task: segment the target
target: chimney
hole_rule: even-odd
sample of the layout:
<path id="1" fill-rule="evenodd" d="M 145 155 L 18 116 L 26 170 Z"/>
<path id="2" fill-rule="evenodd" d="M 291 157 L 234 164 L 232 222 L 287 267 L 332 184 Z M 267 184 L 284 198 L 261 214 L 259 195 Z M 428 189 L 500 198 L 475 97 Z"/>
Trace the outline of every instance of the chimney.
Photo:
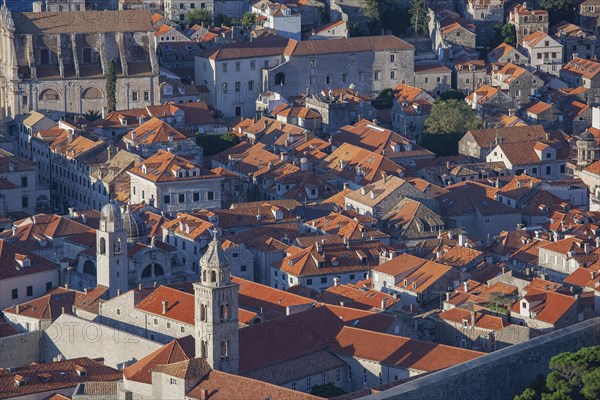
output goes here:
<path id="1" fill-rule="evenodd" d="M 108 112 L 108 108 L 106 107 L 102 107 L 102 119 L 106 119 Z"/>
<path id="2" fill-rule="evenodd" d="M 445 297 L 446 295 L 446 302 L 449 302 L 451 297 L 451 292 L 446 292 Z"/>
<path id="3" fill-rule="evenodd" d="M 600 246 L 600 237 L 596 237 L 595 240 L 595 244 L 598 249 Z"/>
<path id="4" fill-rule="evenodd" d="M 69 216 L 72 218 L 76 217 L 75 216 L 75 211 L 74 207 L 69 207 L 68 209 L 69 213 Z"/>
<path id="5" fill-rule="evenodd" d="M 87 219 L 86 215 L 82 213 L 81 216 L 82 223 L 85 223 L 83 224 L 87 223 Z"/>
<path id="6" fill-rule="evenodd" d="M 475 323 L 476 319 L 475 317 L 475 313 L 472 309 L 470 313 L 471 317 L 471 326 L 474 327 L 475 327 Z"/>
<path id="7" fill-rule="evenodd" d="M 590 252 L 590 244 L 586 242 L 585 244 L 584 242 L 584 252 L 585 254 L 589 254 Z"/>
<path id="8" fill-rule="evenodd" d="M 17 228 L 14 224 L 12 227 L 12 235 L 15 236 L 16 234 Z"/>
<path id="9" fill-rule="evenodd" d="M 84 288 L 84 294 L 86 294 L 87 296 L 88 292 L 88 288 L 86 288 L 88 287 Z"/>
<path id="10" fill-rule="evenodd" d="M 158 285 L 157 281 L 154 281 L 153 283 L 153 287 L 156 288 Z"/>
<path id="11" fill-rule="evenodd" d="M 341 307 L 345 307 L 346 306 L 346 302 L 344 301 L 340 301 L 340 305 Z"/>
<path id="12" fill-rule="evenodd" d="M 200 389 L 200 393 L 199 396 L 200 400 L 207 400 L 208 396 L 208 389 L 204 387 Z"/>
<path id="13" fill-rule="evenodd" d="M 111 150 L 111 146 L 109 146 L 111 145 L 107 146 L 107 162 L 109 162 L 110 161 L 112 157 Z"/>
<path id="14" fill-rule="evenodd" d="M 61 315 L 64 314 L 65 314 L 65 307 L 61 307 Z"/>
<path id="15" fill-rule="evenodd" d="M 334 276 L 333 281 L 334 286 L 339 286 L 340 284 L 340 279 L 339 277 L 335 277 Z"/>
<path id="16" fill-rule="evenodd" d="M 121 289 L 117 289 L 117 296 L 120 296 L 122 294 L 122 290 Z"/>
<path id="17" fill-rule="evenodd" d="M 465 247 L 466 245 L 466 239 L 465 235 L 461 233 L 461 234 L 458 235 L 458 246 L 461 247 Z"/>
<path id="18" fill-rule="evenodd" d="M 383 182 L 385 183 L 387 179 L 387 175 L 385 171 L 381 171 L 381 174 Z"/>
<path id="19" fill-rule="evenodd" d="M 591 279 L 594 280 L 596 276 L 596 271 L 592 270 L 590 270 Z"/>
<path id="20" fill-rule="evenodd" d="M 15 307 L 15 311 L 17 315 L 18 314 L 20 313 L 20 306 L 18 303 Z"/>
<path id="21" fill-rule="evenodd" d="M 143 290 L 143 286 L 144 288 L 143 284 L 140 283 L 138 286 L 138 290 L 140 291 Z"/>
<path id="22" fill-rule="evenodd" d="M 464 291 L 467 293 L 469 290 L 469 283 L 470 282 L 466 281 L 463 283 Z"/>
<path id="23" fill-rule="evenodd" d="M 300 163 L 301 161 L 301 171 L 304 172 L 308 170 L 308 162 L 307 158 L 301 158 Z"/>
<path id="24" fill-rule="evenodd" d="M 386 311 L 387 307 L 386 306 L 387 299 L 383 299 L 382 301 L 381 299 L 381 309 L 382 311 Z"/>
<path id="25" fill-rule="evenodd" d="M 163 300 L 162 303 L 162 314 L 166 314 L 167 310 L 168 302 L 167 300 Z"/>

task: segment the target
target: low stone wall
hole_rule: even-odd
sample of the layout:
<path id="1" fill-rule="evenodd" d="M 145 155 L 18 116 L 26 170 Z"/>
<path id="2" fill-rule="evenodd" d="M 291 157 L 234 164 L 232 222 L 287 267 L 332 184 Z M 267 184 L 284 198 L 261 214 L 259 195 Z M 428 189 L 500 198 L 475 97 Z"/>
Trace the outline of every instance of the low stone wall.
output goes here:
<path id="1" fill-rule="evenodd" d="M 549 371 L 548 364 L 552 356 L 562 352 L 576 351 L 581 348 L 600 344 L 600 318 L 594 318 L 492 353 L 459 365 L 434 373 L 374 395 L 363 397 L 369 400 L 397 399 L 406 400 L 450 399 L 473 400 L 485 399 L 494 400 L 513 399 L 514 395 L 521 392 L 540 374 L 545 374 Z"/>

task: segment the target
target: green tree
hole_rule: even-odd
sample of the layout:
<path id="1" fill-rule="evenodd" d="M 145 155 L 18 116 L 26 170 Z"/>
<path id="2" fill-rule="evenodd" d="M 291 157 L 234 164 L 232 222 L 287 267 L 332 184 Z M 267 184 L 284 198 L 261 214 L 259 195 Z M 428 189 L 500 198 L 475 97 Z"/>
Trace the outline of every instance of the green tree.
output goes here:
<path id="1" fill-rule="evenodd" d="M 116 73 L 113 60 L 109 61 L 108 69 L 106 75 L 106 84 L 107 102 L 107 106 L 110 112 L 116 110 Z"/>
<path id="2" fill-rule="evenodd" d="M 372 102 L 372 106 L 377 109 L 388 109 L 392 108 L 393 104 L 393 100 L 394 96 L 392 88 L 387 88 L 382 90 Z"/>
<path id="3" fill-rule="evenodd" d="M 548 11 L 549 17 L 549 21 L 551 26 L 555 24 L 564 20 L 571 22 L 574 22 L 576 14 L 575 9 L 575 2 L 572 0 L 541 0 L 540 4 L 542 8 Z"/>
<path id="4" fill-rule="evenodd" d="M 213 14 L 209 10 L 200 8 L 201 9 L 195 9 L 186 14 L 186 23 L 191 26 L 198 24 L 207 25 L 211 24 L 213 21 Z"/>
<path id="5" fill-rule="evenodd" d="M 536 392 L 532 388 L 528 388 L 520 395 L 514 396 L 514 400 L 536 400 L 537 398 Z"/>
<path id="6" fill-rule="evenodd" d="M 317 396 L 325 398 L 330 398 L 347 394 L 344 390 L 338 387 L 331 383 L 326 383 L 328 384 L 313 386 L 311 390 L 311 394 Z"/>
<path id="7" fill-rule="evenodd" d="M 561 353 L 553 357 L 549 364 L 550 371 L 542 385 L 537 380 L 520 395 L 515 396 L 514 400 L 530 400 L 534 399 L 549 400 L 564 400 L 581 399 L 596 400 L 600 398 L 600 346 L 594 346 L 592 347 L 582 348 L 576 352 L 569 352 Z"/>
<path id="8" fill-rule="evenodd" d="M 508 24 L 508 23 L 503 25 L 500 29 L 500 33 L 502 37 L 504 43 L 508 44 L 512 46 L 516 46 L 517 45 L 516 40 L 516 29 L 514 25 L 512 24 Z"/>
<path id="9" fill-rule="evenodd" d="M 475 111 L 470 108 L 467 103 L 455 99 L 443 100 L 438 99 L 433 105 L 429 115 L 425 121 L 425 133 L 421 138 L 421 145 L 422 145 L 440 156 L 454 155 L 458 154 L 458 142 L 468 130 L 481 128 L 483 124 L 481 120 L 477 115 Z"/>
<path id="10" fill-rule="evenodd" d="M 245 12 L 241 20 L 241 24 L 244 28 L 248 29 L 252 27 L 255 24 L 256 20 L 256 16 L 254 13 L 250 12 Z"/>
<path id="11" fill-rule="evenodd" d="M 88 110 L 87 112 L 83 114 L 83 117 L 87 120 L 91 122 L 95 121 L 96 120 L 101 117 L 101 113 L 97 111 L 93 110 Z"/>
<path id="12" fill-rule="evenodd" d="M 458 90 L 454 89 L 450 89 L 444 92 L 443 92 L 439 95 L 439 99 L 442 100 L 446 100 L 455 99 L 461 101 L 465 99 L 465 94 L 462 92 Z"/>
<path id="13" fill-rule="evenodd" d="M 410 21 L 413 28 L 414 33 L 417 34 L 421 33 L 422 34 L 428 36 L 429 32 L 429 10 L 425 0 L 411 0 L 410 5 L 409 14 L 411 18 Z"/>
<path id="14" fill-rule="evenodd" d="M 233 133 L 230 132 L 222 135 L 200 134 L 201 133 L 196 134 L 196 143 L 204 149 L 204 156 L 210 156 L 219 153 L 239 143 L 239 138 Z"/>

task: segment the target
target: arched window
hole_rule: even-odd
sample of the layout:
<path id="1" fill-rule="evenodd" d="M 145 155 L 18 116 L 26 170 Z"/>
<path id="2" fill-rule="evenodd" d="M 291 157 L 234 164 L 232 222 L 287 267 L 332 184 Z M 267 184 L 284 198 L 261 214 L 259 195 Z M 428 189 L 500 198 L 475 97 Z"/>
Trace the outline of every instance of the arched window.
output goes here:
<path id="1" fill-rule="evenodd" d="M 89 64 L 93 63 L 93 56 L 94 52 L 92 48 L 88 47 L 84 47 L 86 48 L 83 48 L 83 52 L 82 63 Z"/>
<path id="2" fill-rule="evenodd" d="M 47 65 L 51 63 L 51 55 L 50 50 L 46 48 L 42 48 L 40 51 L 40 64 L 45 65 Z"/>
<path id="3" fill-rule="evenodd" d="M 98 253 L 101 254 L 105 254 L 106 252 L 106 241 L 104 237 L 100 238 Z"/>
<path id="4" fill-rule="evenodd" d="M 216 271 L 212 270 L 214 271 L 210 271 L 210 282 L 214 283 L 215 281 L 216 283 L 217 276 Z"/>
<path id="5" fill-rule="evenodd" d="M 160 265 L 155 263 L 154 266 L 154 276 L 162 276 L 165 274 L 164 271 L 163 267 Z"/>
<path id="6" fill-rule="evenodd" d="M 47 101 L 58 101 L 60 100 L 60 96 L 58 92 L 56 90 L 52 89 L 47 89 L 43 91 L 42 91 L 39 97 L 40 100 Z"/>
<path id="7" fill-rule="evenodd" d="M 100 89 L 93 87 L 92 87 L 85 89 L 81 96 L 86 100 L 90 100 L 91 101 L 96 100 L 100 100 L 104 99 L 104 95 L 102 91 Z"/>
<path id="8" fill-rule="evenodd" d="M 152 266 L 151 264 L 147 266 L 146 266 L 142 272 L 141 278 L 148 278 L 152 276 Z"/>
<path id="9" fill-rule="evenodd" d="M 207 342 L 204 340 L 202 340 L 201 347 L 201 352 L 200 357 L 207 357 Z"/>
<path id="10" fill-rule="evenodd" d="M 229 342 L 230 341 L 226 340 L 221 343 L 221 357 L 223 358 L 227 358 L 229 355 Z"/>
<path id="11" fill-rule="evenodd" d="M 96 276 L 96 268 L 94 264 L 91 260 L 86 260 L 83 266 L 83 273 L 91 275 Z"/>
<path id="12" fill-rule="evenodd" d="M 284 73 L 280 72 L 278 72 L 275 76 L 275 85 L 284 85 L 285 83 L 285 77 Z"/>
<path id="13" fill-rule="evenodd" d="M 206 321 L 207 319 L 207 305 L 205 304 L 201 304 L 200 313 L 200 320 L 202 321 Z"/>
<path id="14" fill-rule="evenodd" d="M 121 244 L 121 240 L 122 239 L 118 238 L 114 241 L 113 246 L 114 254 L 121 254 L 122 247 Z"/>
<path id="15" fill-rule="evenodd" d="M 221 320 L 225 321 L 229 319 L 230 315 L 229 309 L 229 305 L 226 303 L 221 305 Z"/>
<path id="16" fill-rule="evenodd" d="M 207 278 L 207 274 L 205 269 L 202 274 L 202 278 L 203 282 L 205 282 L 206 284 Z"/>

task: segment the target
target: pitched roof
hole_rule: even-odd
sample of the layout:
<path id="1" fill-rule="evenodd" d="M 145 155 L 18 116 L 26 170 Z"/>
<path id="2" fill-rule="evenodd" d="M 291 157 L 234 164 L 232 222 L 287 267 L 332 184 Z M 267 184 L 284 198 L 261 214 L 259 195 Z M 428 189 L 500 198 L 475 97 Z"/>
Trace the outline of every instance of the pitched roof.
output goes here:
<path id="1" fill-rule="evenodd" d="M 4 369 L 0 369 L 0 399 L 28 397 L 41 398 L 44 392 L 52 392 L 74 387 L 79 383 L 95 381 L 109 382 L 121 380 L 122 376 L 121 372 L 85 357 L 47 363 L 34 363 L 8 371 Z M 15 380 L 18 376 L 21 381 L 27 381 L 22 385 L 16 385 Z M 86 375 L 78 375 L 77 370 L 86 370 Z"/>
<path id="2" fill-rule="evenodd" d="M 130 169 L 129 172 L 136 175 L 144 178 L 153 182 L 176 181 L 188 180 L 193 181 L 203 179 L 220 179 L 220 177 L 208 171 L 202 171 L 201 168 L 185 159 L 167 151 L 160 149 L 158 151 L 141 163 Z M 183 172 L 183 176 L 178 176 L 178 172 Z"/>
<path id="3" fill-rule="evenodd" d="M 343 327 L 335 338 L 333 344 L 329 347 L 329 351 L 338 354 L 376 362 L 386 365 L 424 372 L 429 372 L 439 370 L 471 360 L 484 355 L 484 353 L 444 345 L 425 342 L 398 336 L 375 332 L 367 331 L 351 327 Z"/>
<path id="4" fill-rule="evenodd" d="M 591 79 L 595 78 L 600 71 L 600 62 L 592 60 L 588 60 L 580 58 L 574 58 L 565 64 L 561 70 L 561 72 L 573 74 L 582 76 L 584 78 Z"/>
<path id="5" fill-rule="evenodd" d="M 542 31 L 536 31 L 522 38 L 522 42 L 524 46 L 527 46 L 534 47 L 543 40 L 548 40 L 552 39 L 554 41 L 548 34 Z"/>
<path id="6" fill-rule="evenodd" d="M 194 358 L 195 348 L 194 338 L 190 335 L 179 339 L 174 340 L 149 354 L 145 357 L 123 369 L 123 376 L 125 379 L 142 383 L 152 383 L 152 371 L 156 366 L 160 365 L 176 363 Z"/>
<path id="7" fill-rule="evenodd" d="M 475 328 L 498 331 L 510 325 L 511 324 L 501 317 L 480 312 L 474 312 Z M 471 311 L 457 307 L 451 309 L 438 314 L 438 317 L 444 320 L 462 324 L 464 320 L 468 321 L 469 326 L 472 326 L 472 319 Z"/>
<path id="8" fill-rule="evenodd" d="M 55 271 L 58 275 L 58 265 L 36 254 L 23 249 L 4 239 L 0 239 L 0 280 L 18 277 L 44 272 Z"/>
<path id="9" fill-rule="evenodd" d="M 469 130 L 468 132 L 479 147 L 488 147 L 493 144 L 499 139 L 503 143 L 518 143 L 533 140 L 547 139 L 548 137 L 553 135 L 552 132 L 547 133 L 541 125 L 534 125 L 530 126 L 518 126 L 499 128 Z"/>
<path id="10" fill-rule="evenodd" d="M 12 14 L 17 34 L 43 34 L 47 35 L 73 33 L 81 34 L 90 33 L 135 32 L 148 32 L 153 31 L 150 12 L 146 10 L 106 10 L 104 11 L 46 12 L 37 13 L 33 12 L 13 12 Z"/>
<path id="11" fill-rule="evenodd" d="M 452 270 L 452 267 L 448 266 L 407 254 L 402 254 L 374 268 L 373 271 L 383 273 L 394 277 L 394 284 L 401 287 L 405 287 L 412 292 L 421 293 L 423 292 L 440 279 Z"/>
<path id="12" fill-rule="evenodd" d="M 285 50 L 285 55 L 289 57 L 294 56 L 300 56 L 343 53 L 373 52 L 389 50 L 409 50 L 414 49 L 414 46 L 392 35 L 385 36 L 370 36 L 362 37 L 342 38 L 331 41 L 309 40 L 300 42 L 290 39 Z"/>
<path id="13" fill-rule="evenodd" d="M 266 57 L 279 55 L 283 55 L 289 41 L 278 36 L 275 37 L 267 39 L 248 42 L 240 42 L 232 44 L 224 44 L 214 48 L 207 50 L 201 54 L 201 57 L 209 58 L 216 61 L 224 61 L 232 59 L 253 58 Z"/>
<path id="14" fill-rule="evenodd" d="M 157 118 L 153 118 L 150 119 L 126 134 L 123 138 L 124 141 L 127 141 L 136 145 L 146 145 L 167 143 L 171 141 L 177 141 L 188 140 L 187 136 L 174 128 L 167 123 Z"/>

